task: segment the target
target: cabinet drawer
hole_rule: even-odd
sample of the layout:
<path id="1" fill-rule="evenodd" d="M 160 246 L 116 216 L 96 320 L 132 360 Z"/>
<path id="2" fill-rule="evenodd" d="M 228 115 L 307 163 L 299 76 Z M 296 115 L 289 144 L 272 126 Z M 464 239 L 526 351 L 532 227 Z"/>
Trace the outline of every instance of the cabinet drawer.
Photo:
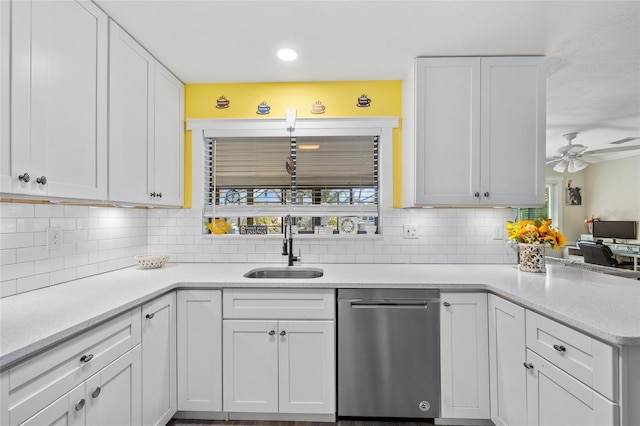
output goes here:
<path id="1" fill-rule="evenodd" d="M 10 369 L 8 373 L 9 396 L 8 401 L 10 424 L 19 424 L 103 368 L 139 343 L 141 338 L 140 308 L 138 308 L 92 329 L 66 342 L 60 344 Z"/>
<path id="2" fill-rule="evenodd" d="M 526 315 L 526 337 L 527 347 L 574 377 L 608 398 L 615 402 L 618 400 L 618 349 L 597 340 L 548 318 L 527 310 Z"/>
<path id="3" fill-rule="evenodd" d="M 270 289 L 266 290 L 246 289 L 223 289 L 223 317 L 235 319 L 333 319 L 335 315 L 335 294 L 333 289 Z"/>

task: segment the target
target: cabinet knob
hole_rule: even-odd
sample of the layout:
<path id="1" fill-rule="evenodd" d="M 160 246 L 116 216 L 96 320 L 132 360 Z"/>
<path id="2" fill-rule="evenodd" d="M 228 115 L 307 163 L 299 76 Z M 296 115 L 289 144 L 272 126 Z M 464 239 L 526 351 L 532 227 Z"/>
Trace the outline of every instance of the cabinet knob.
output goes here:
<path id="1" fill-rule="evenodd" d="M 81 362 L 86 363 L 90 362 L 93 359 L 94 355 L 92 354 L 84 354 L 80 359 Z"/>
<path id="2" fill-rule="evenodd" d="M 483 196 L 487 198 L 491 195 L 490 194 L 489 192 L 486 192 L 482 195 L 485 195 Z"/>
<path id="3" fill-rule="evenodd" d="M 524 362 L 523 364 L 526 369 L 530 370 L 534 369 L 534 368 L 533 364 Z"/>
<path id="4" fill-rule="evenodd" d="M 44 185 L 42 186 L 46 185 L 47 181 L 46 177 L 44 176 L 37 178 L 36 181 L 39 184 Z"/>
<path id="5" fill-rule="evenodd" d="M 160 192 L 157 194 L 158 198 L 162 198 L 162 193 Z"/>
<path id="6" fill-rule="evenodd" d="M 275 335 L 275 331 L 274 330 L 270 330 L 268 333 L 268 335 L 272 336 Z"/>
<path id="7" fill-rule="evenodd" d="M 475 192 L 474 195 L 474 197 L 478 198 L 480 197 L 480 193 L 479 192 Z"/>
<path id="8" fill-rule="evenodd" d="M 150 196 L 154 198 L 156 197 L 156 193 L 154 192 L 152 192 L 151 194 L 150 192 Z"/>
<path id="9" fill-rule="evenodd" d="M 85 404 L 85 398 L 81 399 L 75 404 L 75 409 L 76 411 L 80 411 L 84 408 Z"/>
<path id="10" fill-rule="evenodd" d="M 452 305 L 448 302 L 443 302 L 443 304 L 445 307 L 449 307 Z"/>
<path id="11" fill-rule="evenodd" d="M 92 398 L 96 398 L 100 395 L 101 391 L 101 389 L 100 387 L 96 387 L 91 393 Z"/>
<path id="12" fill-rule="evenodd" d="M 280 332 L 280 336 L 285 336 L 287 334 L 286 331 L 284 331 L 284 330 Z"/>
<path id="13" fill-rule="evenodd" d="M 555 344 L 554 343 L 553 347 L 555 350 L 561 353 L 562 353 L 566 352 L 566 348 L 564 346 Z"/>
<path id="14" fill-rule="evenodd" d="M 26 183 L 30 181 L 30 176 L 29 174 L 25 172 L 23 175 L 19 175 L 18 178 L 19 180 L 24 182 Z"/>
<path id="15" fill-rule="evenodd" d="M 150 319 L 154 318 L 155 314 L 153 313 L 149 313 L 151 314 L 147 314 L 145 317 L 146 319 Z"/>

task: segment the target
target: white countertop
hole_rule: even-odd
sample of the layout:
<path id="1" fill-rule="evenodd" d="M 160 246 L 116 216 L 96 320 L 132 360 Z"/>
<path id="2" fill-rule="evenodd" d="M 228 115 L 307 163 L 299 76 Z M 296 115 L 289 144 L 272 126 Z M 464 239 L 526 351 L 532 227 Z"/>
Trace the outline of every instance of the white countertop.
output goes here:
<path id="1" fill-rule="evenodd" d="M 325 269 L 322 278 L 294 280 L 254 279 L 244 278 L 243 274 L 251 269 L 262 266 L 284 266 L 279 264 L 255 264 L 171 263 L 160 269 L 148 270 L 132 267 L 0 299 L 0 368 L 5 368 L 68 337 L 176 288 L 223 288 L 227 287 L 302 288 L 363 288 L 372 287 L 439 288 L 443 291 L 468 290 L 487 290 L 615 345 L 640 345 L 640 281 L 602 274 L 560 264 L 547 265 L 547 272 L 543 274 L 520 272 L 515 265 L 431 264 L 340 264 L 302 265 Z"/>

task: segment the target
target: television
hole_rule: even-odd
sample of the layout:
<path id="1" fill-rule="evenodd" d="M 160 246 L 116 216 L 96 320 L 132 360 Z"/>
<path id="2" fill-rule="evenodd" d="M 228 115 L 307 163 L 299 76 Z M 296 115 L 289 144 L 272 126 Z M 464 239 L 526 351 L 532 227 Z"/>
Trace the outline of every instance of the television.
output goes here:
<path id="1" fill-rule="evenodd" d="M 636 225 L 636 221 L 593 221 L 593 238 L 604 238 L 619 239 L 637 239 Z"/>

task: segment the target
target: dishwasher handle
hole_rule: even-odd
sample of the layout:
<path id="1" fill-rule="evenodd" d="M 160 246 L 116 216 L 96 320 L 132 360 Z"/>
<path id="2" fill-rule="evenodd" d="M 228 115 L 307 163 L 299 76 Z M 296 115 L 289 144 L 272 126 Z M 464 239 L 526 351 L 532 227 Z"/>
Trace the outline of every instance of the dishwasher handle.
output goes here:
<path id="1" fill-rule="evenodd" d="M 380 299 L 375 300 L 369 299 L 370 300 L 362 299 L 345 300 L 350 304 L 351 308 L 364 309 L 382 308 L 413 309 L 427 309 L 428 305 L 433 304 L 439 304 L 439 299 L 406 300 Z"/>

